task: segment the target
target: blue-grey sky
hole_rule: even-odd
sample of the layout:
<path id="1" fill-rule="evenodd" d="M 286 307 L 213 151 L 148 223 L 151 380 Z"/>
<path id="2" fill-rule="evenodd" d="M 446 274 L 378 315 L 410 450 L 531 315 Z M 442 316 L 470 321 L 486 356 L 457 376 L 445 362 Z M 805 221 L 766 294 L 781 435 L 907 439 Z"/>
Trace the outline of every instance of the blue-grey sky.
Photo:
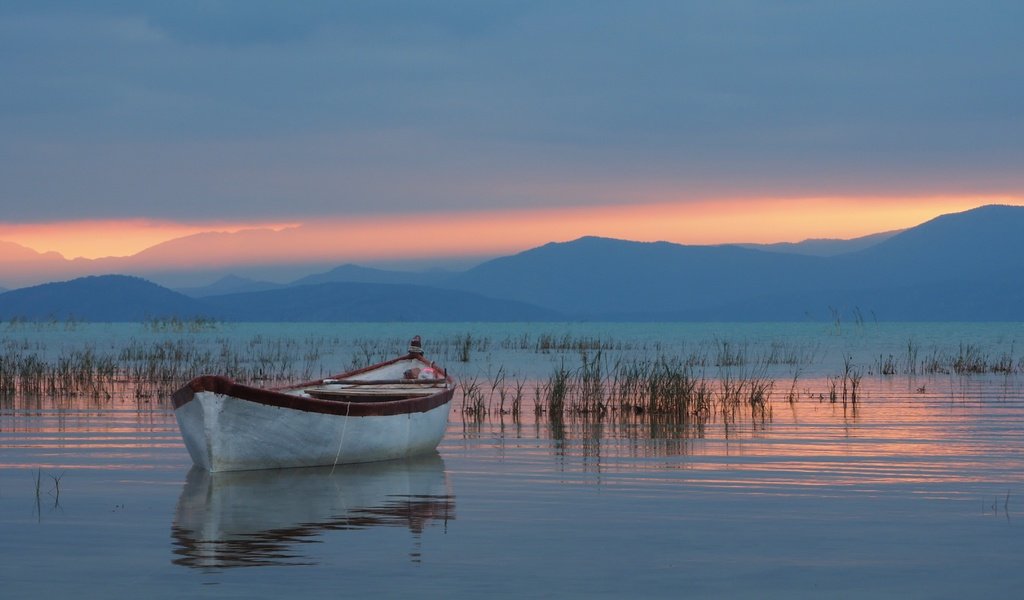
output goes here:
<path id="1" fill-rule="evenodd" d="M 1024 2 L 910 1 L 481 1 L 88 1 L 4 0 L 0 13 L 0 223 L 139 217 L 184 221 L 247 219 L 300 220 L 322 215 L 393 213 L 431 209 L 458 211 L 746 197 L 995 195 L 1024 193 Z"/>

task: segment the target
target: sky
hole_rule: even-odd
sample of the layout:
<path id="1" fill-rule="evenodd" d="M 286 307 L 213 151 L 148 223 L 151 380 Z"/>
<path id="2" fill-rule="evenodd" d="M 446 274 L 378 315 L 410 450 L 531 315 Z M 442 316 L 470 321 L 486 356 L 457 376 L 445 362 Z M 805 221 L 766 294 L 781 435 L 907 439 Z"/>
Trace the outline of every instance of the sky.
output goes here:
<path id="1" fill-rule="evenodd" d="M 911 226 L 943 213 L 990 203 L 1024 204 L 1024 2 L 1008 1 L 610 1 L 349 0 L 345 2 L 4 0 L 0 10 L 0 240 L 74 257 L 126 256 L 166 240 L 208 231 L 322 229 L 340 224 L 361 234 L 357 245 L 320 235 L 312 252 L 340 262 L 399 258 L 403 252 L 442 257 L 504 253 L 589 234 L 684 243 L 770 242 L 822 237 L 847 238 Z M 417 242 L 397 250 L 395 240 L 412 236 Z"/>

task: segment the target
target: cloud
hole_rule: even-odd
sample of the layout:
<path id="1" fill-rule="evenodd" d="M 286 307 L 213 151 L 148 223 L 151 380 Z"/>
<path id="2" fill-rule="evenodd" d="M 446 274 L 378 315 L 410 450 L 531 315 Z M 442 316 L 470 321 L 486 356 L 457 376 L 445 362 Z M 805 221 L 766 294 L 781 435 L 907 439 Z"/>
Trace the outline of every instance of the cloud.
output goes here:
<path id="1" fill-rule="evenodd" d="M 449 210 L 651 201 L 649 189 L 662 189 L 676 198 L 782 195 L 1017 193 L 1023 190 L 1024 42 L 1016 30 L 1024 15 L 1021 3 L 913 2 L 557 2 L 195 2 L 9 2 L 0 7 L 0 79 L 6 82 L 0 96 L 1 221 L 36 220 L 57 216 L 182 218 L 189 216 L 264 218 L 415 210 L 424 204 Z"/>

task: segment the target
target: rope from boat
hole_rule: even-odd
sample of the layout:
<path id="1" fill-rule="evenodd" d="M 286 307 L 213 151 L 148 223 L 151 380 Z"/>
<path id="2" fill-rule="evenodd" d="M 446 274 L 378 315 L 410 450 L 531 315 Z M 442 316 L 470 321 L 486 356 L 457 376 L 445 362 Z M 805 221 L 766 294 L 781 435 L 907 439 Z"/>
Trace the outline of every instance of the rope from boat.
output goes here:
<path id="1" fill-rule="evenodd" d="M 332 467 L 331 474 L 333 475 L 335 469 L 338 463 L 342 449 L 349 419 L 350 410 L 352 405 L 351 401 L 347 403 L 346 411 L 337 452 Z"/>

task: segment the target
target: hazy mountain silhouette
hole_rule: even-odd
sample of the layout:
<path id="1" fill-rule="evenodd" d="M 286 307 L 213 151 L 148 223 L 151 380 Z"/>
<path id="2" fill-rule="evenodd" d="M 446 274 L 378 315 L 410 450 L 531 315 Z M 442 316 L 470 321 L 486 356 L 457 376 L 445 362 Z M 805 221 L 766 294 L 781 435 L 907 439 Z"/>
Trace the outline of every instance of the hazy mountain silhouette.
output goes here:
<path id="1" fill-rule="evenodd" d="M 338 282 L 361 283 L 412 284 L 434 286 L 442 284 L 453 277 L 452 273 L 445 271 L 431 271 L 421 272 L 385 270 L 366 267 L 353 264 L 345 264 L 326 272 L 307 276 L 291 282 L 291 286 Z"/>
<path id="2" fill-rule="evenodd" d="M 690 246 L 661 242 L 647 243 L 592 237 L 561 243 L 552 243 L 511 256 L 491 260 L 461 273 L 416 273 L 371 269 L 348 264 L 298 281 L 286 288 L 255 291 L 268 283 L 234 277 L 189 292 L 204 298 L 190 298 L 134 277 L 92 277 L 11 291 L 0 296 L 0 317 L 75 318 L 94 320 L 135 320 L 154 317 L 201 315 L 233 320 L 414 320 L 471 321 L 577 319 L 638 320 L 872 320 L 1024 320 L 1024 207 L 988 206 L 961 213 L 941 216 L 916 227 L 872 240 L 868 247 L 827 257 L 730 245 Z M 11 251 L 38 260 L 54 260 L 18 246 Z"/>
<path id="3" fill-rule="evenodd" d="M 264 291 L 286 287 L 282 284 L 260 281 L 231 275 L 227 275 L 213 283 L 205 286 L 184 288 L 178 288 L 176 291 L 192 298 L 201 298 L 211 296 L 238 293 Z"/>
<path id="4" fill-rule="evenodd" d="M 291 287 L 329 283 L 371 283 L 394 284 L 435 285 L 443 282 L 452 277 L 451 273 L 444 271 L 416 272 L 410 271 L 397 271 L 378 269 L 351 264 L 345 264 L 327 271 L 306 276 L 285 284 L 257 280 L 229 274 L 206 286 L 176 288 L 180 292 L 191 297 L 198 298 L 237 293 L 266 291 Z"/>
<path id="5" fill-rule="evenodd" d="M 869 285 L 898 282 L 905 284 L 936 282 L 1017 280 L 1024 269 L 1024 207 L 991 205 L 960 213 L 944 215 L 902 232 L 872 247 L 836 258 L 836 265 L 855 278 Z"/>
<path id="6" fill-rule="evenodd" d="M 243 264 L 250 273 L 252 269 L 280 272 L 282 266 L 269 258 L 263 268 L 251 264 L 253 257 L 267 255 L 267 248 L 273 248 L 280 236 L 295 235 L 291 230 L 252 229 L 233 232 L 207 232 L 190 235 L 160 243 L 129 256 L 67 259 L 57 252 L 39 253 L 14 243 L 0 241 L 0 280 L 6 285 L 36 285 L 39 281 L 39 273 L 45 273 L 53 279 L 120 273 L 143 277 L 175 281 L 177 286 L 190 286 L 184 281 L 195 281 L 198 274 L 223 276 Z M 294 265 L 292 271 L 300 269 L 311 272 L 307 267 L 326 268 L 325 264 L 314 265 L 312 260 L 310 265 Z"/>
<path id="7" fill-rule="evenodd" d="M 16 243 L 4 241 L 0 241 L 0 271 L 3 275 L 3 282 L 5 286 L 16 287 L 26 281 L 37 277 L 39 272 L 52 273 L 55 278 L 64 277 L 81 266 L 81 261 L 69 261 L 57 252 L 49 252 L 41 253 Z"/>
<path id="8" fill-rule="evenodd" d="M 586 237 L 571 242 L 553 243 L 512 256 L 489 261 L 454 278 L 449 285 L 483 294 L 529 302 L 586 318 L 604 318 L 610 315 L 658 314 L 703 308 L 751 295 L 780 294 L 796 288 L 805 288 L 809 277 L 822 286 L 828 275 L 825 258 L 765 252 L 732 246 L 687 246 L 662 242 L 646 243 L 591 237 Z"/>
<path id="9" fill-rule="evenodd" d="M 63 256 L 56 252 L 51 252 L 41 253 L 16 243 L 4 241 L 0 240 L 0 263 L 9 263 L 29 261 L 34 262 L 57 261 L 61 261 L 65 260 Z"/>
<path id="10" fill-rule="evenodd" d="M 565 318 L 551 310 L 507 300 L 498 300 L 471 293 L 409 285 L 338 283 L 298 286 L 275 290 L 192 298 L 137 277 L 118 275 L 84 277 L 66 282 L 50 283 L 11 291 L 0 295 L 0 319 L 73 320 L 106 322 L 135 321 L 173 317 L 186 318 L 205 317 L 229 321 L 282 322 L 317 321 L 532 321 L 557 320 Z"/>
<path id="11" fill-rule="evenodd" d="M 412 285 L 334 282 L 314 285 L 305 285 L 270 291 L 214 296 L 204 299 L 204 304 L 229 320 L 262 322 L 269 321 L 289 322 L 344 321 L 544 321 L 565 319 L 554 311 L 515 301 L 494 299 L 471 293 Z"/>
<path id="12" fill-rule="evenodd" d="M 22 318 L 37 320 L 78 320 L 108 322 L 136 321 L 173 316 L 188 318 L 209 314 L 207 308 L 195 300 L 140 278 L 121 275 L 107 275 L 86 277 L 64 282 L 50 283 L 10 291 L 0 296 L 0 319 Z"/>
<path id="13" fill-rule="evenodd" d="M 906 230 L 894 230 L 845 240 L 841 239 L 808 239 L 797 243 L 787 242 L 768 244 L 735 244 L 741 247 L 750 249 L 774 252 L 800 254 L 812 256 L 830 257 L 857 251 L 876 245 Z"/>
<path id="14" fill-rule="evenodd" d="M 831 319 L 835 313 L 887 320 L 975 320 L 1024 319 L 1024 305 L 1018 302 L 1024 282 L 1024 207 L 989 206 L 941 217 L 896 234 L 863 250 L 827 257 L 771 252 L 733 246 L 688 246 L 666 243 L 640 243 L 589 237 L 565 243 L 551 244 L 484 263 L 453 279 L 452 287 L 533 303 L 585 318 L 619 320 L 780 320 Z"/>

